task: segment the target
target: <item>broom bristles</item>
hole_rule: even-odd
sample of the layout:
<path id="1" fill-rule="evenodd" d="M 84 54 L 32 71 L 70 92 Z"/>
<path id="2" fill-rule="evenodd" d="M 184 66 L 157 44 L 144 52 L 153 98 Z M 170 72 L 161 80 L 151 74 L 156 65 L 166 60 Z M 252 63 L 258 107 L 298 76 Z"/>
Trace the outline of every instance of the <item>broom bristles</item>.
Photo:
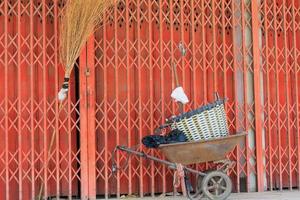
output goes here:
<path id="1" fill-rule="evenodd" d="M 69 0 L 67 3 L 66 8 L 61 25 L 60 40 L 60 59 L 61 63 L 65 66 L 65 77 L 69 77 L 76 60 L 79 56 L 82 48 L 87 41 L 89 37 L 93 32 L 95 28 L 101 21 L 106 8 L 113 4 L 114 0 Z"/>

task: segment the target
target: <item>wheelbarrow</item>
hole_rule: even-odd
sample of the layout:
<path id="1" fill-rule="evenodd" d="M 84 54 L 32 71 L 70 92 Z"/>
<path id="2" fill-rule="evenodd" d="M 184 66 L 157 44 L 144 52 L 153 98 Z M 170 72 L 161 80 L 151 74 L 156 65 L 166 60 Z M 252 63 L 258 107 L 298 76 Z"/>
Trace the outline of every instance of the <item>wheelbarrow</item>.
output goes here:
<path id="1" fill-rule="evenodd" d="M 195 174 L 197 178 L 196 184 L 196 188 L 192 189 L 186 181 L 186 185 L 187 197 L 190 199 L 199 199 L 206 197 L 211 200 L 224 200 L 232 193 L 232 183 L 230 178 L 227 174 L 228 169 L 234 166 L 235 162 L 226 159 L 226 155 L 235 148 L 235 146 L 243 140 L 247 133 L 242 132 L 236 134 L 218 138 L 210 139 L 203 141 L 184 142 L 182 143 L 164 144 L 159 146 L 159 150 L 164 154 L 167 160 L 163 160 L 153 156 L 132 149 L 125 146 L 116 146 L 114 153 L 118 150 L 128 153 L 130 155 L 135 155 L 161 163 L 166 165 L 170 168 L 176 170 L 179 163 L 182 164 L 186 180 L 189 173 Z M 216 163 L 217 167 L 209 172 L 202 172 L 188 167 L 186 165 L 207 162 L 212 162 Z M 118 168 L 114 163 L 112 168 L 114 173 Z"/>

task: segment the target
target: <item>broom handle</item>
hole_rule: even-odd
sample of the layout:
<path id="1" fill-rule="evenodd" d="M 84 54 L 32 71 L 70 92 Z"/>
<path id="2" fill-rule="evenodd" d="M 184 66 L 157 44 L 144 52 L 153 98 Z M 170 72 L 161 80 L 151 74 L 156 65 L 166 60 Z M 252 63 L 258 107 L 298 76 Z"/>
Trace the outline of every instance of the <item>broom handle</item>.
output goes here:
<path id="1" fill-rule="evenodd" d="M 178 76 L 177 72 L 176 65 L 173 61 L 172 63 L 174 74 L 176 86 L 177 87 L 181 86 L 179 84 Z M 183 109 L 184 111 L 183 107 L 183 103 L 179 102 L 178 101 L 179 107 L 179 112 L 182 113 L 183 113 Z"/>
<path id="2" fill-rule="evenodd" d="M 174 62 L 172 63 L 173 67 L 174 74 L 176 87 L 179 87 L 179 82 L 178 78 L 177 69 L 175 63 Z"/>
<path id="3" fill-rule="evenodd" d="M 68 90 L 69 88 L 69 82 L 70 78 L 67 76 L 64 77 L 64 83 L 63 81 L 62 88 L 63 88 Z"/>
<path id="4" fill-rule="evenodd" d="M 56 134 L 56 131 L 54 130 L 51 138 L 47 156 L 47 158 L 49 158 L 50 154 L 51 154 L 54 143 L 54 141 L 56 137 L 55 138 Z M 39 192 L 38 199 L 38 200 L 42 200 L 42 193 L 44 189 L 44 184 L 42 184 Z M 62 102 L 60 102 L 59 107 L 58 116 L 59 114 L 62 109 Z M 49 160 L 49 159 L 47 159 L 45 165 L 48 166 Z M 45 181 L 47 181 L 46 179 Z M 45 183 L 46 185 L 46 182 Z"/>

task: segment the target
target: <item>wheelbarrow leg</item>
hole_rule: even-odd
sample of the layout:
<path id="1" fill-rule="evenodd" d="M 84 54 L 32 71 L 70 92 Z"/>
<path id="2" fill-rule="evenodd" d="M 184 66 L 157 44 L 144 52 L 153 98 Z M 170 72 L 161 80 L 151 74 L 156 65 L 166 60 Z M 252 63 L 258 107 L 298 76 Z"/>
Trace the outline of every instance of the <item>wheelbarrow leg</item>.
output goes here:
<path id="1" fill-rule="evenodd" d="M 187 198 L 191 200 L 200 200 L 203 196 L 202 190 L 201 189 L 201 185 L 202 177 L 200 174 L 197 178 L 197 184 L 194 190 L 191 184 L 190 180 L 186 175 L 185 180 L 185 182 L 187 194 Z"/>

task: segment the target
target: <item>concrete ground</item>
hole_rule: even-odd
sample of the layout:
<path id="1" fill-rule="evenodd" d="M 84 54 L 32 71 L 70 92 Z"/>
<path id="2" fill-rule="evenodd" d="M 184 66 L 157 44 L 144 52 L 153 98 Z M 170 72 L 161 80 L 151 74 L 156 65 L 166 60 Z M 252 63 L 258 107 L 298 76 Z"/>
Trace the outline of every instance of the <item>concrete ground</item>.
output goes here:
<path id="1" fill-rule="evenodd" d="M 226 200 L 300 200 L 300 191 L 296 190 L 294 191 L 280 191 L 282 192 L 276 191 L 272 192 L 254 193 L 240 193 L 238 194 L 234 193 Z M 164 197 L 150 198 L 151 197 L 140 198 L 128 197 L 122 196 L 121 200 L 122 199 L 126 199 L 138 200 L 136 199 L 143 200 L 151 200 L 155 199 L 166 200 L 172 199 L 179 200 L 185 200 L 188 198 L 180 197 Z M 202 200 L 206 200 L 205 198 Z"/>
<path id="2" fill-rule="evenodd" d="M 230 200 L 238 200 L 242 199 L 249 200 L 300 200 L 300 191 L 285 191 L 281 192 L 273 192 L 255 193 L 248 193 L 232 194 L 229 199 Z"/>

